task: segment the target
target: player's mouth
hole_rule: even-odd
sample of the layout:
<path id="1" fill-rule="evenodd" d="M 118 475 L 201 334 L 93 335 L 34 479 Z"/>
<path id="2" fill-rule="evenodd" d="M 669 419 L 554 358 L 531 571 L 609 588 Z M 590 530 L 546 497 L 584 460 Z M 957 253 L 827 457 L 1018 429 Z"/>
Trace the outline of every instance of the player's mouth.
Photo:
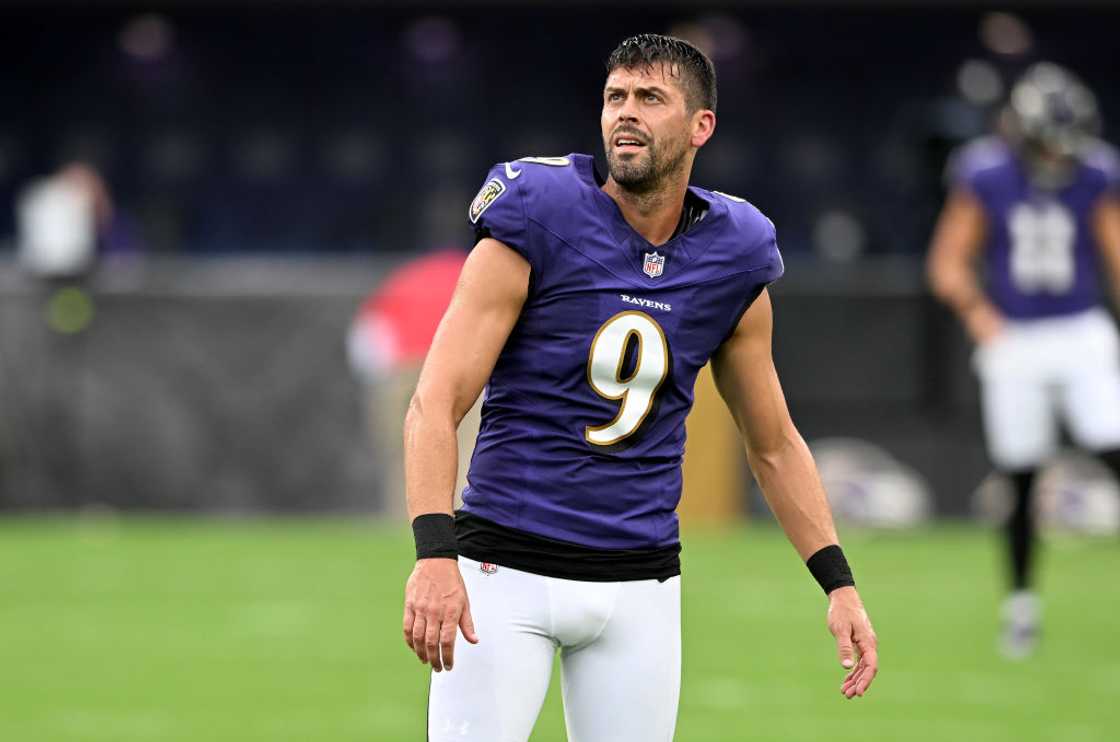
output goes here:
<path id="1" fill-rule="evenodd" d="M 630 154 L 635 153 L 646 147 L 645 142 L 641 139 L 632 135 L 616 135 L 613 140 L 615 151 L 621 154 Z"/>

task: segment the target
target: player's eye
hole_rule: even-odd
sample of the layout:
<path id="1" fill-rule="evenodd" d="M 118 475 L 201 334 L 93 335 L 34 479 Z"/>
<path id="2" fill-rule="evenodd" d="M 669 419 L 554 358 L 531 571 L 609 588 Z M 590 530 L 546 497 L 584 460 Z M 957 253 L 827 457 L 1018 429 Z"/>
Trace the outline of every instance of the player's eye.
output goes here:
<path id="1" fill-rule="evenodd" d="M 617 92 L 607 94 L 607 102 L 616 102 L 622 99 L 622 94 Z"/>

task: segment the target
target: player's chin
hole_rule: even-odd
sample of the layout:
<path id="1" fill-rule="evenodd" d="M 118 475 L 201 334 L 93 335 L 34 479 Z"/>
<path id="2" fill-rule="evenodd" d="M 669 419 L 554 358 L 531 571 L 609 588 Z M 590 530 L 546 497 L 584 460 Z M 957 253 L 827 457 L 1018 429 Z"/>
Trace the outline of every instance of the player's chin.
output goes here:
<path id="1" fill-rule="evenodd" d="M 631 155 L 625 158 L 612 158 L 610 162 L 610 173 L 613 180 L 621 185 L 628 187 L 640 187 L 648 184 L 651 178 L 651 168 L 648 161 L 640 161 L 637 156 Z"/>

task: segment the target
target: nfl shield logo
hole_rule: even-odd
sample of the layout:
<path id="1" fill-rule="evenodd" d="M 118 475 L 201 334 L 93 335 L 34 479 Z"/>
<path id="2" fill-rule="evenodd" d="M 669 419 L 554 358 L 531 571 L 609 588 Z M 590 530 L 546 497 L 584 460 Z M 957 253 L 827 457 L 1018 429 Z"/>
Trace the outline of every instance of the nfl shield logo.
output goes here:
<path id="1" fill-rule="evenodd" d="M 651 278 L 656 278 L 662 275 L 665 261 L 665 257 L 660 255 L 656 252 L 644 253 L 643 272 Z"/>

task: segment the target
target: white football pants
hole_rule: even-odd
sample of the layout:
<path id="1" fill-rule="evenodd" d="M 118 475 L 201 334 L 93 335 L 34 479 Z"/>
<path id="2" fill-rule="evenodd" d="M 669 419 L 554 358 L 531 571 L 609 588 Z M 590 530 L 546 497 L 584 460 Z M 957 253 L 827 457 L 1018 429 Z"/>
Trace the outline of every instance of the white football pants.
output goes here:
<path id="1" fill-rule="evenodd" d="M 562 689 L 569 742 L 669 742 L 674 735 L 680 686 L 680 578 L 602 583 L 559 579 L 532 574 L 500 566 L 492 573 L 484 572 L 479 562 L 459 557 L 480 644 L 471 645 L 458 635 L 452 672 L 432 673 L 428 718 L 428 742 L 527 742 L 545 697 L 557 649 L 561 657 Z"/>
<path id="2" fill-rule="evenodd" d="M 1063 421 L 1076 444 L 1090 452 L 1120 448 L 1120 344 L 1114 323 L 1102 308 L 1066 317 L 1010 322 L 1002 334 L 977 350 L 973 360 L 981 382 L 982 409 L 988 448 L 994 464 L 1007 471 L 1039 466 L 1057 451 L 1059 419 Z"/>

